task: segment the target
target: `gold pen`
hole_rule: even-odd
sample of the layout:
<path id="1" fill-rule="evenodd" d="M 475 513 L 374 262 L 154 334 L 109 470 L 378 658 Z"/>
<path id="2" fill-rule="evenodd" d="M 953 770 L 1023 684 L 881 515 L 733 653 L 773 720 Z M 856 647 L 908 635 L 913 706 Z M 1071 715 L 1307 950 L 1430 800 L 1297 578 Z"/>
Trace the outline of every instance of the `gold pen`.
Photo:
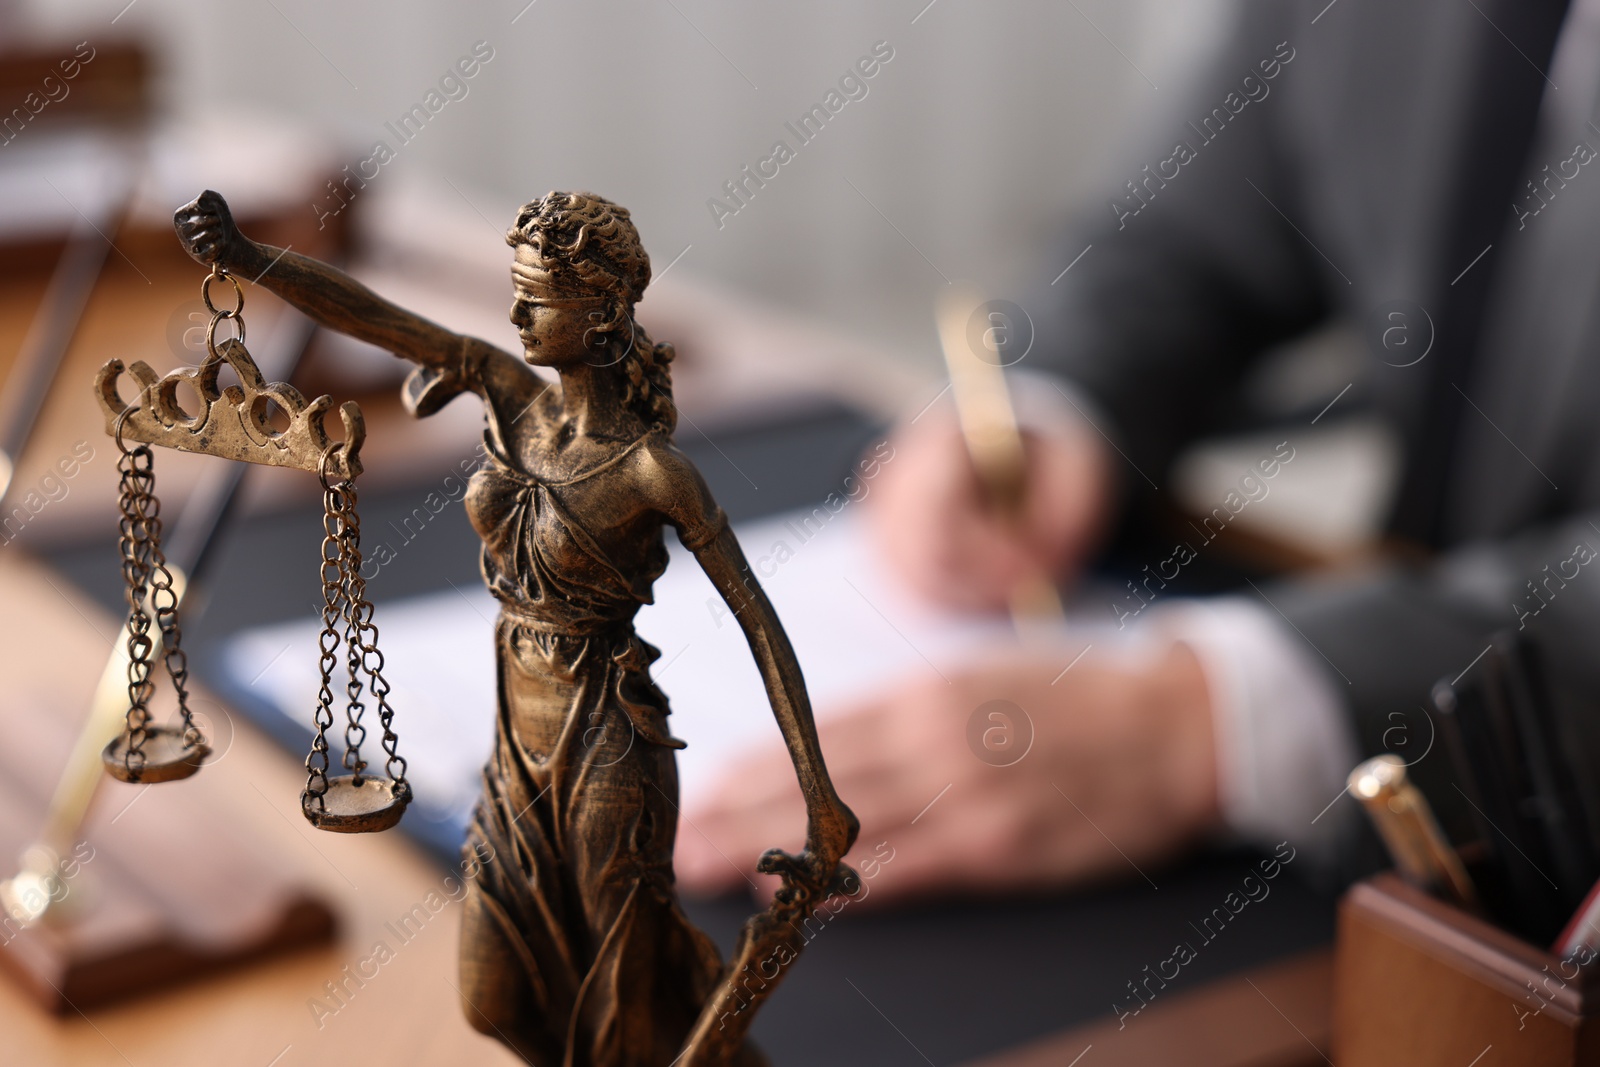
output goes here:
<path id="1" fill-rule="evenodd" d="M 1023 439 L 999 358 L 987 361 L 967 343 L 967 320 L 983 300 L 971 291 L 952 287 L 943 294 L 937 306 L 937 325 L 962 432 L 984 492 L 1003 519 L 1020 531 L 1026 499 L 1027 466 Z M 1009 593 L 1008 602 L 1013 622 L 1022 636 L 1059 627 L 1066 619 L 1057 587 L 1042 569 L 1024 576 Z"/>
<path id="2" fill-rule="evenodd" d="M 1474 887 L 1455 850 L 1444 837 L 1423 794 L 1408 779 L 1406 764 L 1396 755 L 1387 754 L 1364 761 L 1348 777 L 1348 787 L 1366 809 L 1401 874 L 1414 885 L 1439 894 L 1466 909 L 1475 910 L 1479 907 Z"/>

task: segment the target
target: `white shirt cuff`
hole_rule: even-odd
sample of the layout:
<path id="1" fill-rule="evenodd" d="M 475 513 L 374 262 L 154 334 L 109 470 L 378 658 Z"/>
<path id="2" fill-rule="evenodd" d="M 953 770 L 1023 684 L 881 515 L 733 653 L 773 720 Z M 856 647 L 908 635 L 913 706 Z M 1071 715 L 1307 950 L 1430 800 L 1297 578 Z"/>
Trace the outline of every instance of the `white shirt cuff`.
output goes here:
<path id="1" fill-rule="evenodd" d="M 1343 697 L 1299 634 L 1263 606 L 1241 596 L 1175 602 L 1162 610 L 1157 621 L 1170 635 L 1192 647 L 1207 679 L 1214 725 L 1220 803 L 1225 824 L 1238 836 L 1257 845 L 1290 841 L 1318 865 L 1333 865 L 1342 833 L 1343 807 L 1331 804 L 1343 794 L 1347 775 L 1358 760 L 1358 749 Z"/>

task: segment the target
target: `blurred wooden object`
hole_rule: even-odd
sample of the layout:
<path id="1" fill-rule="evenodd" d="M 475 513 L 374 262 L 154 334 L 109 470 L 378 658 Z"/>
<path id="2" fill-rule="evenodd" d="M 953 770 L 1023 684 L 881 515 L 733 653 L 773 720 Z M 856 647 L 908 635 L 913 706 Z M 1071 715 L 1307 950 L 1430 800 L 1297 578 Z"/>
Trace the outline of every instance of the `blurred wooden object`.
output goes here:
<path id="1" fill-rule="evenodd" d="M 202 692 L 195 704 L 216 741 L 220 764 L 186 782 L 147 789 L 112 783 L 85 838 L 95 853 L 69 881 L 69 900 L 84 912 L 83 927 L 105 934 L 104 959 L 138 944 L 137 931 L 165 922 L 180 936 L 165 953 L 171 966 L 188 950 L 211 971 L 208 981 L 161 990 L 148 982 L 139 1001 L 96 1009 L 94 983 L 69 989 L 64 1018 L 48 1013 L 22 983 L 0 980 L 0 1063 L 207 1066 L 221 1061 L 269 1064 L 291 1047 L 312 1046 L 324 1057 L 376 1056 L 389 1062 L 511 1064 L 515 1059 L 469 1029 L 447 983 L 455 975 L 458 885 L 395 834 L 331 839 L 306 827 L 297 809 L 304 773 L 294 760 Z M 107 652 L 116 623 L 58 577 L 14 549 L 0 551 L 0 603 L 27 608 L 0 615 L 10 683 L 0 709 L 0 728 L 10 740 L 0 755 L 0 815 L 10 821 L 25 802 L 39 808 L 94 685 L 93 669 Z M 278 935 L 307 938 L 317 924 L 307 901 L 321 901 L 323 945 L 218 973 L 215 952 L 241 953 Z M 344 941 L 326 945 L 326 916 L 330 909 L 340 914 Z M 24 815 L 26 833 L 0 832 L 0 847 L 10 849 L 37 828 Z M 380 967 L 370 960 L 379 941 L 393 950 Z M 182 885 L 155 881 L 154 872 L 171 867 Z"/>
<path id="2" fill-rule="evenodd" d="M 13 158 L 19 152 L 49 153 L 58 133 L 76 130 L 116 150 L 108 155 L 122 172 L 112 176 L 101 202 L 71 203 L 76 211 L 69 228 L 40 227 L 32 202 L 6 204 L 0 213 L 0 275 L 48 275 L 71 249 L 91 236 L 107 242 L 116 238 L 137 175 L 135 162 L 151 112 L 151 60 L 146 48 L 130 40 L 92 44 L 61 41 L 53 45 L 0 49 L 0 99 L 13 109 L 0 113 L 0 140 Z M 58 187 L 55 196 L 67 199 Z"/>
<path id="3" fill-rule="evenodd" d="M 1183 1064 L 1187 1067 L 1319 1067 L 1329 1062 L 1324 1052 L 1329 1043 L 1329 1004 L 1332 980 L 1332 955 L 1324 949 L 1234 975 L 1156 1002 L 1121 1026 L 1114 1020 L 1088 1025 L 1049 1038 L 1015 1052 L 982 1061 L 977 1067 L 1068 1067 L 1083 1059 L 1083 1067 L 1146 1067 L 1153 1064 Z"/>
<path id="4" fill-rule="evenodd" d="M 186 130 L 163 121 L 155 100 L 156 64 L 150 49 L 140 40 L 126 38 L 74 42 L 69 39 L 17 48 L 0 43 L 0 99 L 9 110 L 0 112 L 0 142 L 15 173 L 0 204 L 0 277 L 22 279 L 49 270 L 59 258 L 79 213 L 95 216 L 94 191 L 109 170 L 121 171 L 110 178 L 140 188 L 134 209 L 119 226 L 101 228 L 116 241 L 117 257 L 148 272 L 148 260 L 186 261 L 171 239 L 170 212 L 182 201 L 163 186 L 167 172 L 200 168 L 203 148 L 184 141 Z M 348 251 L 353 210 L 319 222 L 307 208 L 338 175 L 336 155 L 313 137 L 296 143 L 299 158 L 285 159 L 281 130 L 261 128 L 255 118 L 229 116 L 229 155 L 278 175 L 278 196 L 269 204 L 248 197 L 241 205 L 241 217 L 277 243 L 332 256 Z"/>
<path id="5" fill-rule="evenodd" d="M 0 386 L 0 504 L 4 504 L 15 469 L 15 461 L 31 437 L 34 424 L 79 327 L 87 304 L 111 250 L 109 232 L 115 234 L 129 199 L 124 191 L 96 208 L 98 219 L 84 214 L 72 231 L 56 265 L 25 338 Z"/>
<path id="6" fill-rule="evenodd" d="M 130 204 L 138 172 L 139 128 L 148 116 L 148 62 L 143 50 L 130 45 L 107 46 L 104 55 L 87 42 L 35 51 L 0 51 L 0 100 L 20 100 L 22 105 L 0 115 L 0 141 L 8 146 L 44 116 L 47 130 L 63 122 L 91 126 L 110 154 L 99 195 L 86 204 L 74 204 L 51 182 L 54 192 L 76 215 L 62 235 L 31 228 L 31 204 L 6 203 L 4 223 L 23 222 L 19 233 L 2 226 L 6 255 L 0 259 L 13 270 L 36 267 L 41 274 L 54 251 L 49 281 L 32 318 L 28 332 L 0 385 L 0 504 L 5 503 L 18 456 L 30 438 L 36 417 L 70 346 Z"/>
<path id="7" fill-rule="evenodd" d="M 149 114 L 152 64 L 148 50 L 133 39 L 85 42 L 89 51 L 77 55 L 78 44 L 64 39 L 53 45 L 0 49 L 0 101 L 21 103 L 30 92 L 49 99 L 48 112 L 54 118 L 134 119 Z M 45 79 L 66 84 L 66 94 L 53 97 Z M 93 57 L 87 62 L 79 62 L 85 54 Z M 62 77 L 69 70 L 76 73 Z"/>
<path id="8" fill-rule="evenodd" d="M 1522 1067 L 1570 1067 L 1600 1063 L 1600 974 L 1581 972 L 1550 953 L 1416 889 L 1389 873 L 1354 886 L 1341 903 L 1334 992 L 1334 1060 L 1342 1067 L 1376 1067 L 1386 1065 L 1458 1067 L 1478 1061 L 1492 1046 L 1496 1063 L 1515 1063 Z"/>

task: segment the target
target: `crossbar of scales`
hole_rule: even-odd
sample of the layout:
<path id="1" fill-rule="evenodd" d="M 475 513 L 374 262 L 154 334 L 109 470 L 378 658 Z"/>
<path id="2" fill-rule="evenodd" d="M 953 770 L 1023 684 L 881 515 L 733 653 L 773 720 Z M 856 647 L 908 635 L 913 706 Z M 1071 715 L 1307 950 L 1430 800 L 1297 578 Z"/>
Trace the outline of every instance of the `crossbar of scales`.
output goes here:
<path id="1" fill-rule="evenodd" d="M 160 377 L 142 360 L 126 367 L 117 358 L 105 362 L 95 378 L 95 393 L 106 421 L 106 431 L 114 436 L 120 418 L 122 439 L 251 463 L 292 468 L 325 475 L 329 482 L 351 481 L 362 472 L 359 453 L 365 438 L 364 420 L 358 404 L 348 400 L 337 409 L 344 429 L 343 442 L 334 445 L 323 424 L 334 405 L 326 394 L 310 402 L 287 383 L 267 383 L 239 339 L 225 341 L 196 368 L 181 368 Z M 136 382 L 140 393 L 134 405 L 123 404 L 116 387 L 124 372 Z M 177 390 L 186 384 L 198 395 L 202 408 L 192 416 L 181 407 Z M 272 428 L 269 408 L 277 406 L 289 422 L 281 431 Z M 240 384 L 220 387 L 220 374 L 230 365 L 238 376 Z"/>

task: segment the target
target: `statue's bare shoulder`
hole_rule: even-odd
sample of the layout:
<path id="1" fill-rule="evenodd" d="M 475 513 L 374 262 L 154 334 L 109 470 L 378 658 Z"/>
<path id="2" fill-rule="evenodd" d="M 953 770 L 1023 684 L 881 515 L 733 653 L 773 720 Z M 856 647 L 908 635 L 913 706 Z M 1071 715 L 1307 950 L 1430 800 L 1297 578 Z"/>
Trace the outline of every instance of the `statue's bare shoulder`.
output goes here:
<path id="1" fill-rule="evenodd" d="M 715 537 L 724 521 L 722 512 L 713 498 L 703 476 L 693 462 L 666 433 L 652 432 L 630 458 L 630 471 L 645 503 L 678 530 L 686 545 L 694 549 Z"/>

